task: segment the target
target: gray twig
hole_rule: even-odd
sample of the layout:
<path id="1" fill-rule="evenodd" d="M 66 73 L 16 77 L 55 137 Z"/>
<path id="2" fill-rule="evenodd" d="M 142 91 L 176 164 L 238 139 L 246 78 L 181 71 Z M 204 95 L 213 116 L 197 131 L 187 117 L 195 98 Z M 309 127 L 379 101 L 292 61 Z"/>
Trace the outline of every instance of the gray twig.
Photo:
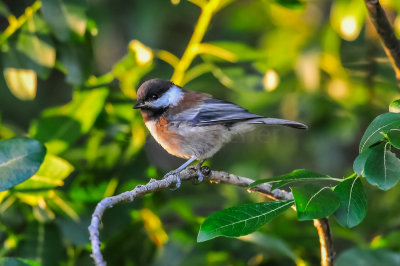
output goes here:
<path id="1" fill-rule="evenodd" d="M 125 192 L 115 196 L 105 198 L 98 203 L 92 217 L 91 223 L 89 227 L 90 238 L 92 247 L 92 256 L 97 266 L 105 266 L 106 264 L 101 252 L 101 243 L 99 237 L 99 227 L 103 215 L 106 209 L 111 208 L 115 205 L 122 202 L 131 202 L 136 198 L 143 196 L 150 193 L 166 189 L 175 185 L 177 180 L 176 177 L 172 175 L 160 180 L 156 180 L 152 179 L 148 184 L 136 186 L 133 190 Z M 255 180 L 221 171 L 212 171 L 207 167 L 203 167 L 202 171 L 205 179 L 213 183 L 217 183 L 228 184 L 246 188 Z M 274 200 L 289 200 L 294 198 L 291 193 L 279 189 L 271 190 L 271 184 L 265 183 L 249 189 L 249 191 L 261 193 L 266 196 Z M 195 167 L 189 167 L 182 171 L 180 175 L 181 181 L 197 181 L 198 175 Z M 321 235 L 325 235 L 331 240 L 329 226 L 326 219 L 325 227 L 321 230 L 317 230 L 321 240 Z M 328 248 L 333 250 L 326 250 L 322 251 L 322 241 L 321 244 L 321 255 L 334 253 L 332 245 L 324 245 L 324 249 Z M 327 237 L 322 237 L 324 240 Z"/>

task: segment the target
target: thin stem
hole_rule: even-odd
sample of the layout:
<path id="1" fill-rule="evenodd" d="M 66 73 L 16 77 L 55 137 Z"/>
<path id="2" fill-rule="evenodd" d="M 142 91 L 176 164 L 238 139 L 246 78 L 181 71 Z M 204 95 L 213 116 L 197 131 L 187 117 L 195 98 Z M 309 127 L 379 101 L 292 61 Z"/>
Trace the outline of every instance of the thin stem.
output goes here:
<path id="1" fill-rule="evenodd" d="M 189 67 L 193 60 L 196 56 L 198 54 L 199 46 L 201 42 L 210 23 L 212 17 L 215 12 L 219 6 L 221 0 L 210 0 L 202 9 L 202 11 L 195 28 L 194 32 L 182 57 L 176 67 L 172 76 L 171 80 L 178 85 L 181 85 L 186 71 Z"/>
<path id="2" fill-rule="evenodd" d="M 19 29 L 25 24 L 27 20 L 31 18 L 40 8 L 41 6 L 41 1 L 37 1 L 33 3 L 33 5 L 26 8 L 24 14 L 23 14 L 18 18 L 13 17 L 15 16 L 10 16 L 9 19 L 9 25 L 5 30 L 4 32 L 0 34 L 0 46 Z"/>

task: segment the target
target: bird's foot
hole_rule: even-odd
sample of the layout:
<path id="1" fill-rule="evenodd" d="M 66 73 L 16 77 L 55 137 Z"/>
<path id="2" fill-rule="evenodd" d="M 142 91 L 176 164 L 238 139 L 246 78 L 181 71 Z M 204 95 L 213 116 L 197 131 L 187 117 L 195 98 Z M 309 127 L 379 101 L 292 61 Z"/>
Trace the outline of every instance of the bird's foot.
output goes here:
<path id="1" fill-rule="evenodd" d="M 175 182 L 171 184 L 170 188 L 171 190 L 175 190 L 179 188 L 181 185 L 180 172 L 182 171 L 178 171 L 178 169 L 171 171 L 164 175 L 164 179 L 172 175 L 176 177 L 176 181 Z"/>
<path id="2" fill-rule="evenodd" d="M 196 184 L 198 184 L 202 182 L 204 178 L 204 175 L 202 169 L 202 165 L 204 162 L 204 160 L 202 161 L 198 164 L 196 166 L 196 170 L 198 175 L 197 179 L 194 179 L 193 183 Z"/>

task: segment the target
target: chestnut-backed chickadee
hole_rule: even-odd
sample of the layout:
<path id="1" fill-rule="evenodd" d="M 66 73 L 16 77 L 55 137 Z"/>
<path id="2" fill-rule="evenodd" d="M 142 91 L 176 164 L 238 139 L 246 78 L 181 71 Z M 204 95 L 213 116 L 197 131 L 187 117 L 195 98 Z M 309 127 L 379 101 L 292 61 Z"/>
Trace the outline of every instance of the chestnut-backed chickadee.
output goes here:
<path id="1" fill-rule="evenodd" d="M 300 129 L 307 129 L 307 126 L 301 123 L 292 121 L 274 118 L 268 118 L 252 113 L 236 104 L 213 98 L 208 94 L 189 91 L 182 88 L 169 81 L 158 79 L 153 79 L 143 83 L 139 88 L 137 92 L 137 102 L 133 108 L 140 109 L 145 123 L 151 134 L 164 149 L 171 154 L 189 160 L 177 169 L 168 173 L 164 176 L 176 175 L 178 180 L 176 186 L 179 187 L 180 183 L 179 174 L 183 169 L 195 160 L 201 161 L 197 166 L 198 174 L 198 182 L 201 182 L 203 178 L 201 171 L 201 166 L 205 159 L 212 157 L 221 147 L 231 139 L 233 135 L 250 130 L 257 124 L 282 125 Z"/>

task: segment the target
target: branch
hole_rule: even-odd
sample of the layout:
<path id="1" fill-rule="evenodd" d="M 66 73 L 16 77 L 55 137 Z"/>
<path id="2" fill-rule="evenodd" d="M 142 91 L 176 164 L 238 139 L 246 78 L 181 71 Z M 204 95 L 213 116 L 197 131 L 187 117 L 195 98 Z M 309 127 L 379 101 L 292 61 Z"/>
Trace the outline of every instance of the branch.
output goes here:
<path id="1" fill-rule="evenodd" d="M 198 53 L 198 49 L 201 42 L 209 25 L 213 15 L 216 11 L 220 4 L 220 0 L 211 0 L 202 7 L 202 11 L 200 16 L 198 20 L 191 38 L 180 60 L 176 66 L 173 74 L 171 80 L 178 85 L 183 86 L 183 81 L 185 73 L 194 59 Z M 194 2 L 204 2 L 202 1 L 191 1 Z"/>
<path id="2" fill-rule="evenodd" d="M 320 245 L 321 253 L 321 266 L 331 266 L 333 265 L 333 261 L 335 254 L 333 247 L 333 243 L 330 229 L 329 225 L 328 220 L 327 218 L 323 218 L 321 219 L 315 219 L 314 218 L 313 223 L 316 228 L 318 232 Z"/>
<path id="3" fill-rule="evenodd" d="M 19 29 L 23 26 L 28 19 L 32 18 L 35 13 L 39 10 L 41 6 L 41 2 L 39 1 L 35 1 L 32 6 L 30 6 L 26 8 L 24 14 L 17 18 L 13 17 L 15 16 L 10 16 L 9 19 L 9 26 L 5 29 L 3 33 L 0 34 L 0 45 L 1 45 L 11 36 Z"/>
<path id="4" fill-rule="evenodd" d="M 106 210 L 113 207 L 116 204 L 124 202 L 132 202 L 134 199 L 145 195 L 151 193 L 172 187 L 176 184 L 176 176 L 172 176 L 159 180 L 151 179 L 149 183 L 145 185 L 138 185 L 133 190 L 125 192 L 115 196 L 105 198 L 98 203 L 92 217 L 91 223 L 89 227 L 90 238 L 92 247 L 92 256 L 97 266 L 105 266 L 106 264 L 101 252 L 101 243 L 99 239 L 99 226 L 103 215 Z M 204 176 L 204 180 L 208 180 L 212 183 L 217 183 L 228 184 L 246 188 L 255 181 L 254 180 L 221 171 L 212 171 L 207 167 L 202 167 L 202 171 Z M 317 219 L 313 221 L 315 226 L 317 227 L 321 246 L 321 256 L 325 256 L 320 261 L 332 261 L 333 256 L 329 257 L 330 254 L 334 254 L 332 243 L 331 241 L 322 242 L 322 239 L 331 239 L 329 227 L 327 220 L 323 222 Z M 264 183 L 249 189 L 250 192 L 258 192 L 274 200 L 288 200 L 293 199 L 292 193 L 277 189 L 272 190 L 270 184 Z M 197 180 L 198 175 L 195 167 L 189 167 L 182 171 L 180 175 L 181 181 L 193 181 Z M 316 226 L 316 221 L 320 221 L 325 225 L 321 227 Z M 333 264 L 322 264 L 324 266 L 331 265 Z M 331 243 L 328 245 L 324 243 Z"/>
<path id="5" fill-rule="evenodd" d="M 388 20 L 384 10 L 383 9 L 378 0 L 364 0 L 369 13 L 371 20 L 383 43 L 384 49 L 394 69 L 399 87 L 400 85 L 400 41 L 396 37 L 393 29 Z"/>

